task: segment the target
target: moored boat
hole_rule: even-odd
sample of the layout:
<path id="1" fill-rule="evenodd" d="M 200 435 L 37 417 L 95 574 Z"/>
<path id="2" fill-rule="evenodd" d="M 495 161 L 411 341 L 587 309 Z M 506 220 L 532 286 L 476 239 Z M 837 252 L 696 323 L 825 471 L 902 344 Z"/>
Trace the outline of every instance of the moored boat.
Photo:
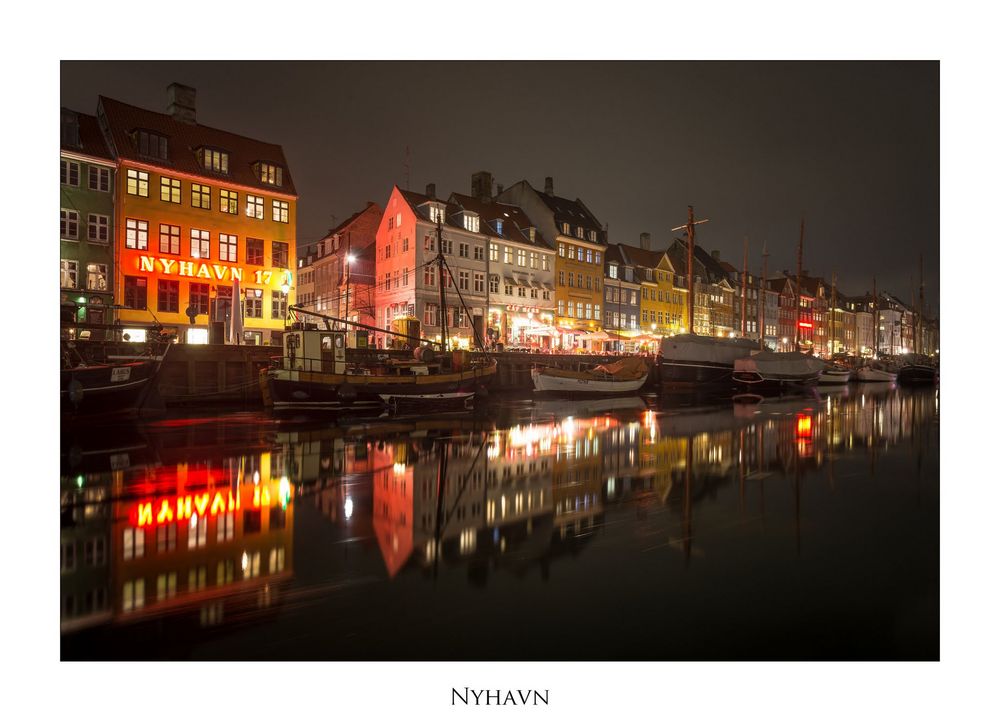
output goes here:
<path id="1" fill-rule="evenodd" d="M 346 358 L 346 333 L 342 331 L 310 330 L 291 330 L 284 335 L 284 353 L 279 363 L 261 374 L 265 402 L 276 411 L 323 412 L 375 412 L 385 409 L 420 408 L 426 410 L 461 410 L 466 408 L 476 394 L 483 390 L 496 374 L 497 366 L 495 359 L 458 350 L 447 354 L 434 354 L 429 348 L 417 348 L 412 358 L 401 359 L 383 355 L 380 360 L 362 365 L 348 365 Z"/>
<path id="2" fill-rule="evenodd" d="M 903 361 L 897 373 L 897 380 L 900 384 L 909 385 L 934 385 L 938 379 L 938 371 L 929 357 L 912 354 L 903 357 Z"/>
<path id="3" fill-rule="evenodd" d="M 720 385 L 731 386 L 734 363 L 737 359 L 749 356 L 757 344 L 753 341 L 746 339 L 715 338 L 693 334 L 681 334 L 661 339 L 657 363 L 659 367 L 660 381 L 663 385 L 679 384 Z"/>
<path id="4" fill-rule="evenodd" d="M 549 367 L 535 366 L 531 372 L 532 380 L 536 391 L 559 393 L 584 393 L 594 395 L 617 395 L 636 392 L 645 384 L 649 371 L 646 361 L 637 357 L 621 358 L 613 363 L 599 365 L 585 371 L 574 371 Z"/>
<path id="5" fill-rule="evenodd" d="M 895 382 L 897 375 L 895 368 L 889 363 L 885 361 L 872 361 L 867 364 L 860 367 L 857 372 L 857 381 L 864 383 L 870 382 L 885 383 Z"/>
<path id="6" fill-rule="evenodd" d="M 848 368 L 834 365 L 828 365 L 821 371 L 818 381 L 818 385 L 842 385 L 848 383 L 852 376 L 852 370 Z"/>
<path id="7" fill-rule="evenodd" d="M 76 423 L 101 419 L 134 416 L 139 412 L 166 354 L 146 358 L 111 362 L 95 362 L 85 361 L 71 344 L 64 346 L 60 376 L 60 396 L 61 418 L 64 423 Z"/>
<path id="8" fill-rule="evenodd" d="M 792 386 L 806 386 L 816 384 L 820 375 L 827 366 L 826 362 L 813 356 L 797 352 L 780 353 L 767 351 L 735 360 L 732 379 L 738 384 L 753 388 L 778 388 Z"/>

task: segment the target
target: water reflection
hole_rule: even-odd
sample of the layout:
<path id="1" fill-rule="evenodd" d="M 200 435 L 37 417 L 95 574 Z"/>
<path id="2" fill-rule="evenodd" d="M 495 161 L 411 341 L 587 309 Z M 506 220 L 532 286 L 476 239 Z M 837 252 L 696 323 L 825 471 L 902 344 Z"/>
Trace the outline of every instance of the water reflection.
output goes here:
<path id="1" fill-rule="evenodd" d="M 297 617 L 297 612 L 382 582 L 436 581 L 455 572 L 474 591 L 507 574 L 522 579 L 534 573 L 552 592 L 551 573 L 563 561 L 592 563 L 594 577 L 615 577 L 647 556 L 675 558 L 688 573 L 712 542 L 751 516 L 764 523 L 769 515 L 790 525 L 779 547 L 801 559 L 806 534 L 803 491 L 820 484 L 836 494 L 841 463 L 863 459 L 869 475 L 877 478 L 882 458 L 900 452 L 920 469 L 931 453 L 936 468 L 938 393 L 870 385 L 797 398 L 700 401 L 678 398 L 512 404 L 495 409 L 489 417 L 397 421 L 344 427 L 302 422 L 277 425 L 256 415 L 164 421 L 135 432 L 99 431 L 63 443 L 61 494 L 61 617 L 65 657 L 168 657 L 172 650 L 107 652 L 78 634 L 118 632 L 145 622 L 177 634 L 188 650 L 205 644 L 206 634 L 221 627 L 249 634 L 270 620 Z M 383 592 L 362 596 L 358 611 L 381 611 L 393 596 Z M 213 657 L 272 657 L 250 645 L 214 652 Z M 750 551 L 761 538 L 751 529 L 740 531 L 737 546 Z M 732 494 L 737 521 L 713 505 Z M 302 644 L 283 657 L 350 657 L 315 654 Z M 725 583 L 712 581 L 711 589 L 725 591 Z"/>

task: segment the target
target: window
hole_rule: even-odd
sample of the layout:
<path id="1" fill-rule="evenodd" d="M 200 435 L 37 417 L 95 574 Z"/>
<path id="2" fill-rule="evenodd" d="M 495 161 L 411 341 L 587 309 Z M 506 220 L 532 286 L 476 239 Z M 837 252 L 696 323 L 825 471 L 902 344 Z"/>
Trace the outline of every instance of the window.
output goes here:
<path id="1" fill-rule="evenodd" d="M 589 249 L 587 249 L 586 254 L 586 262 L 592 264 L 593 262 L 593 251 Z"/>
<path id="2" fill-rule="evenodd" d="M 282 186 L 282 168 L 274 164 L 261 162 L 258 167 L 259 169 L 259 178 L 261 182 L 278 187 Z"/>
<path id="3" fill-rule="evenodd" d="M 576 302 L 576 318 L 583 318 L 583 302 Z"/>
<path id="4" fill-rule="evenodd" d="M 440 222 L 443 223 L 444 221 L 444 209 L 440 207 L 434 206 L 433 205 L 429 207 L 429 213 L 430 221 L 436 223 Z"/>
<path id="5" fill-rule="evenodd" d="M 497 243 L 490 242 L 489 247 L 489 260 L 495 262 L 499 260 L 499 247 Z"/>
<path id="6" fill-rule="evenodd" d="M 492 275 L 490 279 L 490 292 L 495 294 L 499 292 L 499 276 Z"/>
<path id="7" fill-rule="evenodd" d="M 505 284 L 504 289 L 505 293 L 503 293 L 507 296 L 512 296 L 513 294 L 513 285 L 509 284 Z"/>
<path id="8" fill-rule="evenodd" d="M 277 222 L 288 223 L 288 215 L 289 207 L 288 202 L 279 200 L 272 200 L 272 219 Z"/>
<path id="9" fill-rule="evenodd" d="M 479 219 L 478 215 L 472 214 L 465 214 L 463 222 L 466 230 L 479 233 Z"/>
<path id="10" fill-rule="evenodd" d="M 127 181 L 126 190 L 128 194 L 143 197 L 149 197 L 149 176 L 148 172 L 131 169 L 127 169 Z"/>
<path id="11" fill-rule="evenodd" d="M 244 315 L 248 318 L 255 318 L 259 319 L 263 318 L 263 291 L 260 289 L 247 289 L 245 295 Z"/>
<path id="12" fill-rule="evenodd" d="M 258 219 L 263 219 L 263 212 L 264 198 L 252 195 L 247 195 L 246 200 L 246 216 Z"/>
<path id="13" fill-rule="evenodd" d="M 522 249 L 517 249 L 517 265 L 521 267 L 526 267 L 526 252 Z"/>
<path id="14" fill-rule="evenodd" d="M 264 242 L 262 239 L 246 238 L 246 260 L 247 264 L 264 265 Z"/>
<path id="15" fill-rule="evenodd" d="M 584 248 L 578 246 L 577 251 L 577 260 L 581 262 L 583 262 L 584 258 Z"/>
<path id="16" fill-rule="evenodd" d="M 175 225 L 160 224 L 159 233 L 159 251 L 165 254 L 180 255 L 180 227 Z"/>
<path id="17" fill-rule="evenodd" d="M 61 209 L 61 237 L 67 239 L 78 239 L 79 235 L 79 214 L 76 210 Z"/>
<path id="18" fill-rule="evenodd" d="M 570 226 L 568 222 L 565 222 L 561 223 L 561 230 L 562 234 L 569 235 L 570 233 Z"/>
<path id="19" fill-rule="evenodd" d="M 564 304 L 564 300 L 559 300 L 557 303 L 557 314 L 561 316 L 565 314 Z"/>
<path id="20" fill-rule="evenodd" d="M 89 189 L 97 191 L 106 192 L 110 192 L 110 184 L 111 170 L 91 165 L 88 170 L 88 185 Z"/>
<path id="21" fill-rule="evenodd" d="M 600 265 L 601 263 L 601 254 L 602 253 L 599 252 L 595 253 L 595 264 Z"/>
<path id="22" fill-rule="evenodd" d="M 219 238 L 219 258 L 221 261 L 238 262 L 238 247 L 236 235 L 226 234 L 220 233 Z"/>
<path id="23" fill-rule="evenodd" d="M 461 257 L 468 258 L 469 254 L 469 245 L 463 242 L 459 242 L 459 256 Z"/>
<path id="24" fill-rule="evenodd" d="M 474 259 L 480 261 L 484 260 L 484 246 L 474 246 Z"/>
<path id="25" fill-rule="evenodd" d="M 588 239 L 593 242 L 597 242 L 597 236 L 596 231 L 592 230 L 588 232 Z"/>
<path id="26" fill-rule="evenodd" d="M 191 550 L 203 547 L 207 544 L 207 518 L 195 515 L 190 519 L 188 527 L 188 549 Z"/>
<path id="27" fill-rule="evenodd" d="M 517 295 L 522 298 L 526 296 L 526 294 L 525 287 L 521 286 L 518 286 L 517 291 Z"/>
<path id="28" fill-rule="evenodd" d="M 403 252 L 407 252 L 409 248 L 408 242 L 408 238 L 404 238 L 402 244 L 402 250 Z"/>
<path id="29" fill-rule="evenodd" d="M 424 266 L 424 285 L 427 287 L 436 287 L 436 279 L 435 268 L 428 266 Z"/>
<path id="30" fill-rule="evenodd" d="M 223 174 L 229 174 L 229 153 L 215 149 L 204 148 L 201 155 L 202 165 L 207 170 Z"/>
<path id="31" fill-rule="evenodd" d="M 229 512 L 217 518 L 217 542 L 225 542 L 233 539 L 235 534 L 235 512 Z"/>
<path id="32" fill-rule="evenodd" d="M 435 251 L 435 239 L 427 234 L 424 238 L 424 249 L 425 253 Z"/>
<path id="33" fill-rule="evenodd" d="M 277 320 L 281 320 L 285 318 L 287 314 L 288 296 L 279 290 L 273 290 L 271 297 L 272 299 L 271 318 Z"/>
<path id="34" fill-rule="evenodd" d="M 160 312 L 173 312 L 175 313 L 179 311 L 179 281 L 173 280 L 161 280 L 158 280 L 158 291 L 157 310 Z"/>
<path id="35" fill-rule="evenodd" d="M 272 256 L 271 267 L 288 268 L 288 243 L 272 241 Z"/>
<path id="36" fill-rule="evenodd" d="M 107 291 L 108 272 L 108 268 L 106 264 L 98 263 L 87 263 L 87 289 L 97 291 Z"/>
<path id="37" fill-rule="evenodd" d="M 160 176 L 160 193 L 161 201 L 178 204 L 181 204 L 181 180 L 164 176 Z"/>
<path id="38" fill-rule="evenodd" d="M 163 159 L 168 159 L 167 148 L 167 139 L 163 136 L 149 131 L 139 130 L 136 135 L 136 139 L 138 152 L 141 156 Z"/>
<path id="39" fill-rule="evenodd" d="M 577 226 L 576 229 L 576 237 L 583 239 L 584 237 L 584 230 L 582 226 Z"/>
<path id="40" fill-rule="evenodd" d="M 206 283 L 189 283 L 189 305 L 193 308 L 196 315 L 209 313 L 209 285 Z"/>
<path id="41" fill-rule="evenodd" d="M 65 160 L 61 160 L 61 173 L 60 180 L 62 184 L 74 186 L 79 186 L 80 174 L 80 165 L 76 162 Z"/>
<path id="42" fill-rule="evenodd" d="M 459 273 L 459 290 L 468 290 L 469 288 L 470 275 L 468 271 L 460 270 Z"/>
<path id="43" fill-rule="evenodd" d="M 76 289 L 78 286 L 78 261 L 61 259 L 61 278 L 60 286 L 63 288 L 69 288 Z"/>
<path id="44" fill-rule="evenodd" d="M 388 272 L 384 272 L 384 290 L 389 292 L 391 285 L 391 274 Z"/>
<path id="45" fill-rule="evenodd" d="M 89 566 L 99 566 L 104 564 L 106 557 L 105 546 L 106 542 L 103 537 L 96 537 L 85 542 L 85 564 Z"/>
<path id="46" fill-rule="evenodd" d="M 145 536 L 145 531 L 141 528 L 125 528 L 123 531 L 123 559 L 128 560 L 137 559 L 144 556 Z"/>
<path id="47" fill-rule="evenodd" d="M 513 253 L 511 248 L 505 245 L 504 250 L 504 264 L 512 264 L 513 258 Z"/>
<path id="48" fill-rule="evenodd" d="M 564 257 L 566 256 L 565 251 L 565 247 L 564 243 L 559 243 L 558 248 L 558 253 L 559 257 Z"/>
<path id="49" fill-rule="evenodd" d="M 608 276 L 613 279 L 617 279 L 618 277 L 617 265 L 613 263 L 609 265 L 609 269 Z"/>
<path id="50" fill-rule="evenodd" d="M 190 238 L 190 256 L 196 259 L 210 259 L 210 233 L 206 230 L 201 230 L 192 228 Z"/>
<path id="51" fill-rule="evenodd" d="M 147 279 L 143 277 L 124 276 L 124 306 L 129 309 L 144 310 L 147 308 Z"/>
<path id="52" fill-rule="evenodd" d="M 402 283 L 404 287 L 408 287 L 408 269 L 404 268 L 402 272 Z"/>
<path id="53" fill-rule="evenodd" d="M 485 290 L 485 277 L 484 273 L 475 272 L 474 277 L 474 291 L 477 293 L 483 293 Z"/>
<path id="54" fill-rule="evenodd" d="M 452 240 L 448 239 L 442 239 L 441 246 L 442 252 L 449 255 L 453 253 L 453 245 Z"/>
<path id="55" fill-rule="evenodd" d="M 224 189 L 220 189 L 220 210 L 225 213 L 234 215 L 238 214 L 238 194 L 237 192 Z"/>
<path id="56" fill-rule="evenodd" d="M 438 326 L 437 317 L 437 305 L 430 303 L 425 303 L 423 323 L 429 326 Z"/>
<path id="57" fill-rule="evenodd" d="M 123 612 L 129 612 L 144 608 L 144 578 L 124 582 L 123 589 L 122 608 Z"/>
<path id="58" fill-rule="evenodd" d="M 167 552 L 175 550 L 177 541 L 176 532 L 176 523 L 161 525 L 156 526 L 156 540 L 157 544 L 156 548 L 157 552 Z"/>
<path id="59" fill-rule="evenodd" d="M 587 319 L 591 318 L 592 312 L 592 304 L 590 303 L 586 303 L 585 308 L 585 316 Z"/>
<path id="60" fill-rule="evenodd" d="M 206 185 L 192 184 L 191 201 L 191 206 L 196 208 L 205 209 L 211 209 L 211 187 Z"/>
<path id="61" fill-rule="evenodd" d="M 167 600 L 176 596 L 177 576 L 175 572 L 157 575 L 157 601 Z"/>

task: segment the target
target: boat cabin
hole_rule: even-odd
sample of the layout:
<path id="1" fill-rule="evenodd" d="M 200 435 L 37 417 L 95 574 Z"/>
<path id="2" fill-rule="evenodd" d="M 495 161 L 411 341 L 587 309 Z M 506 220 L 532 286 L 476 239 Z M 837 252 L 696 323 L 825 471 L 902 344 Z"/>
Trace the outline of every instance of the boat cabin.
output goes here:
<path id="1" fill-rule="evenodd" d="M 313 330 L 294 330 L 284 333 L 283 367 L 287 370 L 292 370 L 344 374 L 346 369 L 346 341 L 347 333 L 343 331 Z"/>

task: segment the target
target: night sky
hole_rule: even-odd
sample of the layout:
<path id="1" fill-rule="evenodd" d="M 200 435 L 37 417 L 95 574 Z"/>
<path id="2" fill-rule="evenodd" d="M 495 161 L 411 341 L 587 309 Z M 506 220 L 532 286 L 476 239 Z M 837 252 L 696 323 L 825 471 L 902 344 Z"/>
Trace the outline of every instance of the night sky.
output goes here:
<path id="1" fill-rule="evenodd" d="M 98 94 L 165 113 L 167 84 L 177 81 L 197 88 L 197 121 L 283 146 L 299 193 L 299 245 L 316 241 L 331 227 L 331 214 L 342 220 L 371 200 L 384 206 L 394 182 L 402 185 L 409 146 L 409 188 L 420 192 L 432 181 L 439 195 L 470 190 L 470 174 L 485 168 L 505 187 L 525 177 L 539 190 L 551 175 L 557 195 L 582 199 L 609 229 L 609 241 L 637 244 L 640 232 L 652 232 L 654 248 L 665 248 L 692 203 L 698 217 L 712 220 L 698 229 L 698 243 L 741 268 L 744 235 L 750 239 L 751 269 L 759 273 L 762 242 L 767 241 L 770 271 L 795 270 L 800 218 L 806 221 L 804 266 L 811 274 L 838 275 L 838 287 L 850 295 L 871 290 L 871 279 L 906 302 L 917 293 L 919 254 L 923 254 L 928 310 L 937 312 L 939 288 L 939 68 L 937 62 L 915 63 L 429 62 L 63 62 L 60 105 L 94 114 Z"/>

